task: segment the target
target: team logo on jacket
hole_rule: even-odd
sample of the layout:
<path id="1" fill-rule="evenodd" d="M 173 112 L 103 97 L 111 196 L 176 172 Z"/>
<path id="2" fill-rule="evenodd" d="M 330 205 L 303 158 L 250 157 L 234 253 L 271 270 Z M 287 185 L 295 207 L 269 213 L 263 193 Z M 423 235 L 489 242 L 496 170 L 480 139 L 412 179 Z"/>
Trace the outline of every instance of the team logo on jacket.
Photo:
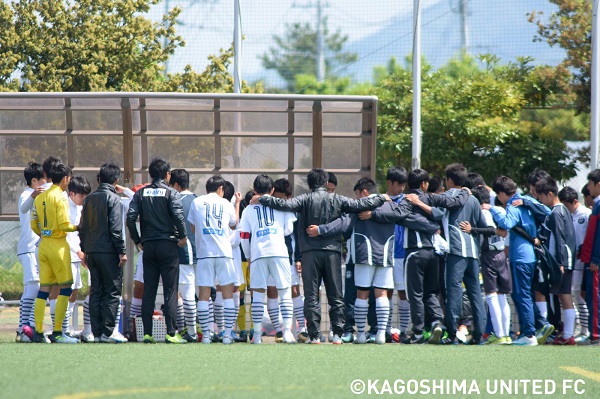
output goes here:
<path id="1" fill-rule="evenodd" d="M 584 217 L 580 217 L 578 220 L 579 225 L 580 224 L 584 224 L 585 223 L 585 219 Z"/>
<path id="2" fill-rule="evenodd" d="M 346 271 L 346 279 L 351 279 L 352 277 L 352 273 L 353 275 L 352 271 Z"/>
<path id="3" fill-rule="evenodd" d="M 162 188 L 155 188 L 153 189 L 147 189 L 143 191 L 143 196 L 146 197 L 162 197 L 166 195 L 166 189 Z"/>

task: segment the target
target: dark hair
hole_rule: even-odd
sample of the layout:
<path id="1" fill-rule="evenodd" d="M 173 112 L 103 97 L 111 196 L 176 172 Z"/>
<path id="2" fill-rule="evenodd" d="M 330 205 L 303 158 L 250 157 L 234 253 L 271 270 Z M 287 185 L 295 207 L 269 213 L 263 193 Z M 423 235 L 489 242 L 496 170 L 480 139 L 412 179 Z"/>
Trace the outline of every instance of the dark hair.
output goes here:
<path id="1" fill-rule="evenodd" d="M 231 200 L 233 197 L 235 193 L 235 189 L 233 184 L 231 182 L 227 181 L 225 181 L 224 188 L 223 198 L 226 198 L 227 200 Z"/>
<path id="2" fill-rule="evenodd" d="M 74 176 L 70 181 L 68 187 L 68 192 L 72 192 L 78 194 L 89 195 L 91 191 L 91 187 L 89 182 L 86 177 L 82 176 Z"/>
<path id="3" fill-rule="evenodd" d="M 492 187 L 493 191 L 497 193 L 504 193 L 510 197 L 516 193 L 517 187 L 513 180 L 506 176 L 500 176 L 494 180 Z"/>
<path id="4" fill-rule="evenodd" d="M 244 197 L 244 201 L 245 207 L 249 206 L 252 198 L 255 194 L 253 190 L 251 190 L 247 192 Z"/>
<path id="5" fill-rule="evenodd" d="M 483 178 L 480 174 L 476 173 L 469 173 L 466 180 L 465 185 L 466 188 L 472 189 L 475 187 L 482 186 L 486 186 L 485 182 Z"/>
<path id="6" fill-rule="evenodd" d="M 60 159 L 54 156 L 49 156 L 43 161 L 42 165 L 43 171 L 47 178 L 51 179 L 52 170 L 54 167 L 62 162 Z"/>
<path id="7" fill-rule="evenodd" d="M 569 186 L 566 186 L 558 192 L 558 196 L 560 201 L 564 201 L 572 204 L 575 200 L 578 200 L 578 194 L 575 189 Z"/>
<path id="8" fill-rule="evenodd" d="M 587 176 L 587 180 L 591 181 L 595 184 L 596 184 L 600 183 L 600 169 L 594 169 L 596 170 L 592 170 Z"/>
<path id="9" fill-rule="evenodd" d="M 30 162 L 26 168 L 24 170 L 24 177 L 26 181 L 27 186 L 31 186 L 33 178 L 40 179 L 44 177 L 44 173 L 42 165 L 38 163 L 32 162 Z"/>
<path id="10" fill-rule="evenodd" d="M 323 187 L 326 187 L 328 180 L 328 173 L 324 169 L 320 168 L 314 168 L 310 170 L 307 176 L 307 182 L 310 189 L 313 190 Z"/>
<path id="11" fill-rule="evenodd" d="M 439 191 L 443 186 L 443 180 L 440 176 L 435 176 L 429 179 L 429 185 L 427 191 L 427 192 L 431 193 L 435 193 Z"/>
<path id="12" fill-rule="evenodd" d="M 495 197 L 494 198 L 494 205 L 497 206 L 502 207 L 504 206 L 497 196 Z"/>
<path id="13" fill-rule="evenodd" d="M 408 179 L 408 174 L 405 168 L 404 168 L 400 166 L 396 166 L 388 169 L 386 176 L 386 180 L 392 182 L 392 183 L 397 182 L 400 184 L 406 184 L 406 183 Z"/>
<path id="14" fill-rule="evenodd" d="M 558 186 L 556 181 L 550 177 L 547 177 L 549 178 L 539 180 L 536 184 L 535 187 L 537 193 L 546 195 L 550 193 L 552 193 L 556 196 L 558 193 Z"/>
<path id="15" fill-rule="evenodd" d="M 377 192 L 377 186 L 375 182 L 370 178 L 366 177 L 363 177 L 358 180 L 354 186 L 353 191 L 361 191 L 365 190 L 370 194 L 372 194 Z"/>
<path id="16" fill-rule="evenodd" d="M 454 163 L 447 166 L 445 170 L 445 174 L 447 179 L 452 179 L 453 183 L 457 186 L 464 186 L 467 180 L 468 175 L 468 171 L 463 165 L 458 163 Z"/>
<path id="17" fill-rule="evenodd" d="M 478 186 L 472 188 L 471 191 L 473 196 L 478 200 L 480 204 L 490 204 L 491 198 L 489 191 L 485 186 L 478 185 Z"/>
<path id="18" fill-rule="evenodd" d="M 533 186 L 535 186 L 538 181 L 544 179 L 551 178 L 550 174 L 543 170 L 539 169 L 536 168 L 535 170 L 528 175 L 528 185 Z"/>
<path id="19" fill-rule="evenodd" d="M 103 183 L 114 184 L 119 179 L 121 171 L 119 166 L 111 162 L 103 164 L 100 169 L 99 173 L 97 177 L 99 183 Z"/>
<path id="20" fill-rule="evenodd" d="M 173 169 L 171 172 L 171 176 L 169 181 L 169 185 L 173 186 L 176 182 L 179 185 L 182 190 L 187 190 L 189 187 L 189 173 L 184 169 Z"/>
<path id="21" fill-rule="evenodd" d="M 409 173 L 407 181 L 409 189 L 420 189 L 422 182 L 429 182 L 429 173 L 422 169 L 415 169 Z"/>
<path id="22" fill-rule="evenodd" d="M 62 163 L 53 166 L 50 172 L 51 174 L 51 179 L 53 183 L 54 184 L 58 184 L 65 178 L 63 177 L 71 176 L 72 172 L 70 167 Z"/>
<path id="23" fill-rule="evenodd" d="M 327 172 L 328 174 L 328 178 L 327 182 L 330 183 L 334 184 L 337 188 L 338 182 L 336 175 L 332 172 Z"/>
<path id="24" fill-rule="evenodd" d="M 585 196 L 583 197 L 587 196 L 590 197 L 591 195 L 591 194 L 587 186 L 588 185 L 584 185 L 581 191 L 581 193 Z"/>
<path id="25" fill-rule="evenodd" d="M 225 181 L 222 177 L 218 175 L 214 175 L 207 180 L 206 185 L 206 192 L 209 193 L 213 193 L 215 192 L 221 187 L 225 188 Z"/>
<path id="26" fill-rule="evenodd" d="M 288 179 L 282 178 L 273 182 L 273 187 L 275 192 L 281 193 L 285 195 L 287 197 L 291 197 L 292 195 L 292 188 L 291 184 Z"/>
<path id="27" fill-rule="evenodd" d="M 253 183 L 253 187 L 255 192 L 259 195 L 266 194 L 270 194 L 274 184 L 272 179 L 270 176 L 263 174 L 259 174 L 255 179 Z"/>
<path id="28" fill-rule="evenodd" d="M 169 171 L 170 169 L 170 163 L 164 159 L 156 157 L 152 160 L 148 168 L 150 176 L 153 180 L 158 179 L 164 179 Z"/>

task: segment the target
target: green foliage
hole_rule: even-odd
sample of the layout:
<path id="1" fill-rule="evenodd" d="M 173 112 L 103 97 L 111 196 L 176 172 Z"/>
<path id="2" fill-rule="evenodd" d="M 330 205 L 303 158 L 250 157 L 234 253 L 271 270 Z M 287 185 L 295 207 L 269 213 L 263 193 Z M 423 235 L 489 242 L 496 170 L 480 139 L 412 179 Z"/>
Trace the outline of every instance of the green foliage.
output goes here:
<path id="1" fill-rule="evenodd" d="M 329 77 L 320 82 L 314 74 L 299 74 L 295 76 L 295 82 L 294 93 L 299 94 L 327 94 L 336 95 L 347 94 L 351 83 L 351 79 L 347 77 L 341 78 L 333 77 Z"/>

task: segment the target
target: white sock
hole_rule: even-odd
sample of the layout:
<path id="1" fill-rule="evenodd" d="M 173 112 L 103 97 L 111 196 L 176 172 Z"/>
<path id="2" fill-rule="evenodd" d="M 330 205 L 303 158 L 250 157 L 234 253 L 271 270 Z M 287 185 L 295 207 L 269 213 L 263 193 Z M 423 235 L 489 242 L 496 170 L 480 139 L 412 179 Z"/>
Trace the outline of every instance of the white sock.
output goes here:
<path id="1" fill-rule="evenodd" d="M 280 301 L 279 305 L 283 321 L 283 329 L 287 331 L 291 331 L 292 322 L 293 314 L 293 302 L 291 296 L 291 288 L 287 288 L 278 290 Z"/>
<path id="2" fill-rule="evenodd" d="M 202 331 L 204 337 L 210 338 L 210 332 L 209 321 L 210 323 L 209 316 L 209 306 L 208 301 L 198 301 L 197 305 L 199 322 L 201 327 Z"/>
<path id="3" fill-rule="evenodd" d="M 83 308 L 83 315 L 84 325 L 83 334 L 88 335 L 91 333 L 91 321 L 89 311 L 89 295 L 87 295 L 84 301 Z"/>
<path id="4" fill-rule="evenodd" d="M 262 322 L 264 314 L 264 301 L 265 293 L 254 291 L 252 297 L 252 303 L 251 310 L 253 326 L 254 330 L 254 334 L 262 334 Z"/>
<path id="5" fill-rule="evenodd" d="M 355 301 L 355 306 L 354 313 L 356 326 L 359 333 L 364 333 L 365 329 L 368 310 L 368 300 L 365 300 L 357 298 Z"/>
<path id="6" fill-rule="evenodd" d="M 563 334 L 563 338 L 566 339 L 573 337 L 575 324 L 575 309 L 564 309 L 564 321 Z"/>
<path id="7" fill-rule="evenodd" d="M 293 310 L 296 320 L 298 327 L 298 332 L 303 332 L 305 328 L 304 305 L 304 298 L 300 295 L 292 299 L 293 303 Z"/>
<path id="8" fill-rule="evenodd" d="M 237 320 L 238 314 L 239 316 L 240 302 L 240 292 L 238 291 L 233 293 L 233 298 L 235 310 L 235 320 Z M 243 330 L 244 328 L 243 329 L 240 325 L 240 330 Z"/>
<path id="9" fill-rule="evenodd" d="M 376 305 L 377 325 L 378 331 L 384 332 L 386 329 L 390 312 L 390 308 L 389 299 L 385 296 L 376 298 Z"/>
<path id="10" fill-rule="evenodd" d="M 54 325 L 55 321 L 56 300 L 57 299 L 51 299 L 53 300 L 49 300 L 50 306 L 50 312 L 52 321 L 52 325 Z"/>
<path id="11" fill-rule="evenodd" d="M 547 302 L 543 301 L 545 302 L 535 302 L 535 303 L 539 310 L 542 317 L 547 318 L 548 313 L 547 306 Z"/>
<path id="12" fill-rule="evenodd" d="M 130 318 L 138 317 L 141 316 L 141 312 L 142 300 L 141 298 L 135 298 L 135 296 L 132 300 L 131 304 L 130 313 Z"/>
<path id="13" fill-rule="evenodd" d="M 410 306 L 408 300 L 399 300 L 398 304 L 399 318 L 399 328 L 402 332 L 406 332 L 408 329 L 410 321 Z"/>
<path id="14" fill-rule="evenodd" d="M 495 293 L 486 294 L 486 300 L 488 307 L 492 324 L 496 337 L 503 337 L 509 335 L 504 330 L 503 316 L 501 307 L 499 302 L 499 298 L 498 294 L 494 292 Z"/>
<path id="15" fill-rule="evenodd" d="M 219 330 L 219 331 L 223 331 L 225 327 L 224 313 L 224 302 L 222 292 L 217 291 L 216 296 L 214 303 L 214 310 L 215 322 Z"/>
<path id="16" fill-rule="evenodd" d="M 225 325 L 224 336 L 230 336 L 233 325 L 235 321 L 235 308 L 233 298 L 225 299 L 223 302 L 224 306 L 223 310 L 224 314 L 224 321 Z"/>
<path id="17" fill-rule="evenodd" d="M 279 298 L 267 298 L 267 308 L 271 322 L 274 328 L 277 332 L 281 331 L 281 326 L 279 316 L 280 309 L 279 308 Z"/>
<path id="18" fill-rule="evenodd" d="M 508 295 L 504 294 L 498 295 L 498 299 L 502 315 L 502 323 L 505 336 L 509 336 L 510 332 L 511 313 L 511 309 L 508 300 Z"/>

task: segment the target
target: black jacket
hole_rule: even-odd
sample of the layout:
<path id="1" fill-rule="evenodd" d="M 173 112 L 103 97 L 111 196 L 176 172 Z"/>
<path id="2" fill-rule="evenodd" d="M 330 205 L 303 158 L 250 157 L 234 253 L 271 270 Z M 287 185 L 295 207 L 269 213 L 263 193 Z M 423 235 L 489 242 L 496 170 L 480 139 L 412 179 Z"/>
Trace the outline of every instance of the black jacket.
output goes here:
<path id="1" fill-rule="evenodd" d="M 145 241 L 158 240 L 172 240 L 177 241 L 186 237 L 186 229 L 181 199 L 177 191 L 165 184 L 164 180 L 155 180 L 149 185 L 144 187 L 137 191 L 131 201 L 126 221 L 132 239 L 136 245 Z M 141 239 L 136 224 L 139 215 L 140 221 Z"/>
<path id="2" fill-rule="evenodd" d="M 91 194 L 84 200 L 80 222 L 79 230 L 80 246 L 83 253 L 108 253 L 125 254 L 125 247 L 123 225 L 123 208 L 120 196 L 116 194 L 114 186 L 106 183 L 101 183 L 95 192 Z"/>
<path id="3" fill-rule="evenodd" d="M 261 204 L 278 210 L 298 212 L 298 239 L 301 252 L 320 250 L 341 252 L 341 235 L 329 237 L 320 237 L 311 238 L 306 232 L 306 228 L 311 225 L 321 225 L 326 224 L 340 217 L 342 213 L 357 212 L 374 209 L 385 202 L 385 197 L 378 195 L 357 200 L 333 193 L 329 193 L 322 187 L 289 200 L 280 199 L 270 196 L 262 196 L 259 200 Z"/>

